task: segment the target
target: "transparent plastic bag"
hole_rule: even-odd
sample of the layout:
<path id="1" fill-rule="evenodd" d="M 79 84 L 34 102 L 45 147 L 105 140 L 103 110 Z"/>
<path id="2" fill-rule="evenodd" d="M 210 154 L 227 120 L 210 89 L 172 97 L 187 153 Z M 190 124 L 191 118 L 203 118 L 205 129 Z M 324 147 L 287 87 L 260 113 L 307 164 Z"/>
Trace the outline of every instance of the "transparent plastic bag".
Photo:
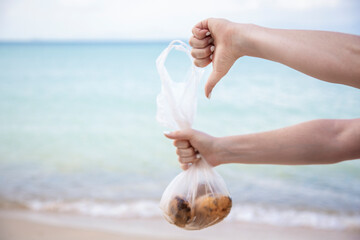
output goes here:
<path id="1" fill-rule="evenodd" d="M 220 175 L 216 173 L 203 157 L 199 161 L 194 164 L 174 178 L 165 190 L 160 201 L 160 206 L 167 221 L 179 227 L 189 230 L 198 230 L 215 224 L 221 221 L 229 214 L 232 206 L 232 201 L 224 181 Z M 196 111 L 197 97 L 197 89 L 204 70 L 197 67 L 192 63 L 191 69 L 191 74 L 186 77 L 183 82 L 176 82 L 172 81 L 164 65 L 169 52 L 174 49 L 185 52 L 193 63 L 190 52 L 190 48 L 184 43 L 178 40 L 171 42 L 167 48 L 161 53 L 156 62 L 162 83 L 161 93 L 157 96 L 157 119 L 160 124 L 172 130 L 189 129 L 192 125 Z"/>

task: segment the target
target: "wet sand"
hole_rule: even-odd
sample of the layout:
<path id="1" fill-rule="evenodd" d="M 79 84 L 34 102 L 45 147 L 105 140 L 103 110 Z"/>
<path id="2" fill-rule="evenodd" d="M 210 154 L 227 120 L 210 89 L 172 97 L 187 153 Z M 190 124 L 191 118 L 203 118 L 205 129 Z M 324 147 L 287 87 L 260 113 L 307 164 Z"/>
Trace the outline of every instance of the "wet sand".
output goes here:
<path id="1" fill-rule="evenodd" d="M 18 210 L 0 210 L 0 240 L 61 240 L 65 239 L 69 240 L 74 239 L 79 240 L 83 239 L 90 240 L 100 239 L 105 240 L 120 240 L 127 239 L 131 240 L 178 239 L 204 239 L 208 240 L 229 239 L 251 239 L 255 240 L 278 239 L 315 239 L 338 240 L 360 239 L 360 230 L 328 230 L 299 227 L 285 227 L 237 222 L 236 223 L 225 221 L 209 228 L 199 231 L 188 231 L 180 229 L 168 223 L 162 219 L 120 219 L 92 217 L 54 213 L 42 213 Z"/>

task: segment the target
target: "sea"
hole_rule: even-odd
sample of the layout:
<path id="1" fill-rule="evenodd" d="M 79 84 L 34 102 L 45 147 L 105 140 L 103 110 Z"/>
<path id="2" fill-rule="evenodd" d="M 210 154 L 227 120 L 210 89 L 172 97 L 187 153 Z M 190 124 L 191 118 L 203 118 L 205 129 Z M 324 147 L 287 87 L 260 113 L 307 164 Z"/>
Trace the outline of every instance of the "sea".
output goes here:
<path id="1" fill-rule="evenodd" d="M 174 177 L 181 172 L 172 142 L 163 135 L 164 128 L 156 120 L 156 96 L 160 93 L 161 83 L 156 69 L 155 60 L 170 41 L 150 42 L 128 42 L 4 42 L 0 44 L 0 209 L 26 209 L 31 211 L 78 214 L 95 217 L 107 217 L 116 219 L 137 218 L 162 218 L 159 202 L 164 190 Z M 239 135 L 272 130 L 316 119 L 348 119 L 360 117 L 360 89 L 320 81 L 275 62 L 243 56 L 238 60 L 229 72 L 214 89 L 210 100 L 204 96 L 204 84 L 211 71 L 211 66 L 207 67 L 198 91 L 198 106 L 193 128 L 215 136 Z M 284 226 L 301 226 L 326 229 L 360 229 L 360 160 L 353 160 L 336 164 L 297 166 L 234 164 L 222 165 L 214 168 L 225 180 L 234 203 L 232 211 L 225 221 L 259 223 Z M 183 81 L 192 63 L 185 54 L 177 51 L 170 53 L 165 65 L 174 81 Z"/>

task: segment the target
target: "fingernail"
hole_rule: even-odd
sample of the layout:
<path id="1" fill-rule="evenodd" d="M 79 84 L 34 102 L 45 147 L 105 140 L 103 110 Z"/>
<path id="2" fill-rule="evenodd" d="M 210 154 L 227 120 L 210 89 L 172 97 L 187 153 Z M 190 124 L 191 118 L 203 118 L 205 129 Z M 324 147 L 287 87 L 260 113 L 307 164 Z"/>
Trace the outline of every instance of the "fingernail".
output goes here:
<path id="1" fill-rule="evenodd" d="M 172 132 L 169 131 L 164 131 L 163 134 L 168 135 Z"/>
<path id="2" fill-rule="evenodd" d="M 206 34 L 206 36 L 209 36 L 211 33 L 208 31 Z"/>
<path id="3" fill-rule="evenodd" d="M 208 96 L 208 99 L 211 99 L 212 92 L 210 92 Z"/>
<path id="4" fill-rule="evenodd" d="M 210 50 L 212 51 L 210 52 L 213 52 L 215 48 L 215 46 L 211 46 Z"/>
<path id="5" fill-rule="evenodd" d="M 212 60 L 213 55 L 210 55 L 209 59 L 210 58 Z"/>
<path id="6" fill-rule="evenodd" d="M 210 38 L 208 42 L 209 44 L 213 43 L 214 39 L 212 38 Z"/>
<path id="7" fill-rule="evenodd" d="M 201 155 L 200 154 L 196 154 L 196 158 L 200 159 L 201 157 Z"/>

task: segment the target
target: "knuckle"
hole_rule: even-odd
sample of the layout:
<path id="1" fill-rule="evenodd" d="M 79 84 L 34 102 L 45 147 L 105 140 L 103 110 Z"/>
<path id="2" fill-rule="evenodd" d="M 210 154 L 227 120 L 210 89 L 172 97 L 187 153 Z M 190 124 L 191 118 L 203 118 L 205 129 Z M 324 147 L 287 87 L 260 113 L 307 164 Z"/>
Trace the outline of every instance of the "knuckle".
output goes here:
<path id="1" fill-rule="evenodd" d="M 195 151 L 193 147 L 192 147 L 188 149 L 188 153 L 191 155 L 194 155 L 195 153 Z"/>
<path id="2" fill-rule="evenodd" d="M 194 49 L 190 51 L 192 52 L 191 53 L 192 57 L 197 58 L 197 53 Z"/>
<path id="3" fill-rule="evenodd" d="M 184 145 L 184 141 L 182 140 L 175 140 L 174 142 L 174 146 L 180 148 L 178 147 L 182 147 Z"/>
<path id="4" fill-rule="evenodd" d="M 193 47 L 194 43 L 194 36 L 193 36 L 191 37 L 190 37 L 189 41 L 189 45 Z"/>
<path id="5" fill-rule="evenodd" d="M 201 56 L 198 57 L 203 58 L 207 56 L 207 49 L 206 48 L 201 51 Z M 200 54 L 199 53 L 199 55 L 200 55 Z"/>
<path id="6" fill-rule="evenodd" d="M 200 50 L 196 53 L 197 57 L 197 58 L 201 58 L 201 59 L 206 57 L 210 55 L 211 51 L 210 52 L 210 48 L 205 48 Z"/>
<path id="7" fill-rule="evenodd" d="M 201 41 L 201 47 L 203 47 L 203 48 L 207 46 L 209 40 L 208 39 L 207 37 L 205 40 Z"/>
<path id="8" fill-rule="evenodd" d="M 206 48 L 205 52 L 206 56 L 205 57 L 210 55 L 212 53 L 211 50 L 211 46 L 210 46 Z"/>
<path id="9" fill-rule="evenodd" d="M 191 156 L 191 149 L 189 148 L 185 149 L 183 149 L 182 154 L 182 155 L 186 157 Z"/>
<path id="10" fill-rule="evenodd" d="M 208 64 L 208 60 L 195 60 L 194 62 L 195 66 L 200 67 L 204 67 Z"/>
<path id="11" fill-rule="evenodd" d="M 202 67 L 202 61 L 195 60 L 194 63 L 194 65 L 198 67 Z"/>
<path id="12" fill-rule="evenodd" d="M 192 28 L 192 33 L 195 37 L 196 28 L 196 26 Z"/>
<path id="13" fill-rule="evenodd" d="M 201 48 L 205 48 L 207 45 L 206 40 L 195 40 L 197 41 L 193 41 L 193 44 L 196 46 L 194 47 Z"/>
<path id="14" fill-rule="evenodd" d="M 193 162 L 193 158 L 191 157 L 182 157 L 181 160 L 182 163 L 192 163 Z"/>
<path id="15" fill-rule="evenodd" d="M 184 148 L 184 153 L 187 154 L 189 154 L 191 152 L 191 148 L 186 148 L 185 150 Z"/>
<path id="16" fill-rule="evenodd" d="M 189 164 L 180 164 L 181 169 L 186 170 L 187 170 L 189 166 L 187 165 Z"/>
<path id="17" fill-rule="evenodd" d="M 201 38 L 201 37 L 202 33 L 201 35 L 202 31 L 201 32 L 202 29 L 197 28 L 196 31 L 196 36 L 197 38 Z"/>
<path id="18" fill-rule="evenodd" d="M 182 141 L 178 143 L 178 148 L 179 148 L 183 149 L 188 147 L 188 142 L 184 140 L 182 140 Z"/>
<path id="19" fill-rule="evenodd" d="M 193 28 L 192 32 L 195 38 L 199 37 L 198 36 L 198 30 L 195 26 L 195 28 Z"/>
<path id="20" fill-rule="evenodd" d="M 193 148 L 187 148 L 185 149 L 178 149 L 177 152 L 180 157 L 190 157 L 194 155 L 194 153 L 192 149 Z"/>

